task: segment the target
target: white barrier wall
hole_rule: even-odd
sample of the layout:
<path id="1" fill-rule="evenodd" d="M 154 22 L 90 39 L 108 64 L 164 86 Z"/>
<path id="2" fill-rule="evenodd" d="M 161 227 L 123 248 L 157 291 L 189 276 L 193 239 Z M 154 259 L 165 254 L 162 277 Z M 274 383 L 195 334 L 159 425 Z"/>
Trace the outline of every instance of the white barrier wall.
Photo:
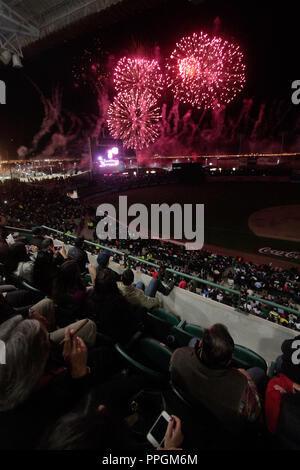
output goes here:
<path id="1" fill-rule="evenodd" d="M 221 323 L 226 325 L 235 343 L 245 346 L 259 354 L 267 361 L 268 365 L 281 353 L 281 345 L 284 340 L 292 338 L 300 334 L 299 332 L 280 326 L 267 320 L 235 311 L 233 308 L 177 287 L 176 286 L 168 296 L 157 293 L 163 308 L 176 314 L 186 321 L 203 327 L 207 327 L 215 323 Z M 140 273 L 135 272 L 135 282 L 142 281 L 147 286 L 152 277 Z M 118 264 L 111 262 L 109 267 L 121 274 L 122 270 Z M 96 255 L 89 255 L 89 259 L 91 263 L 97 265 Z"/>

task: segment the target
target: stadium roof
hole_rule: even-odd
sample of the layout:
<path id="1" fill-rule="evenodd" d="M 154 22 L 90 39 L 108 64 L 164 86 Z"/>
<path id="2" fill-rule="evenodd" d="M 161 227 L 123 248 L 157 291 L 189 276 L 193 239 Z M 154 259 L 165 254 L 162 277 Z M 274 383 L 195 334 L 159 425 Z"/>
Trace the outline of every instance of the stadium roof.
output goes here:
<path id="1" fill-rule="evenodd" d="M 22 50 L 23 48 L 48 36 L 84 18 L 107 9 L 115 5 L 123 2 L 123 0 L 0 0 L 0 57 L 4 63 L 8 63 L 12 55 L 19 57 L 23 57 Z"/>

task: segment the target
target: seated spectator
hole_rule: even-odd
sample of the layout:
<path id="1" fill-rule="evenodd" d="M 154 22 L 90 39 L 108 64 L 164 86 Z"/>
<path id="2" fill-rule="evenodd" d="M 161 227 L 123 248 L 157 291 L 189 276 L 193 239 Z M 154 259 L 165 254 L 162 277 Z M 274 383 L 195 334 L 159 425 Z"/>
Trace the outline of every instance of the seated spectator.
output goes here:
<path id="1" fill-rule="evenodd" d="M 77 262 L 79 266 L 80 270 L 80 272 L 83 272 L 87 270 L 87 266 L 89 263 L 88 257 L 86 252 L 83 248 L 84 242 L 84 238 L 82 237 L 77 237 L 75 240 L 75 246 L 70 248 L 68 252 L 68 258 Z"/>
<path id="2" fill-rule="evenodd" d="M 110 337 L 116 341 L 127 342 L 140 327 L 140 320 L 136 311 L 127 301 L 118 289 L 118 287 L 111 269 L 105 268 L 99 271 L 95 280 L 94 288 L 89 290 L 87 297 L 85 312 L 88 318 L 92 319 L 96 323 L 98 331 L 103 334 Z"/>
<path id="3" fill-rule="evenodd" d="M 221 422 L 234 428 L 247 421 L 252 422 L 257 420 L 261 412 L 261 405 L 257 390 L 253 379 L 261 383 L 264 377 L 264 372 L 258 368 L 248 370 L 236 369 L 231 366 L 234 347 L 234 341 L 224 325 L 216 324 L 205 330 L 202 341 L 195 341 L 195 346 L 179 348 L 173 354 L 170 367 L 172 383 L 192 399 L 193 403 L 201 404 L 213 413 Z"/>
<path id="4" fill-rule="evenodd" d="M 134 278 L 134 272 L 130 269 L 126 269 L 121 276 L 121 280 L 117 284 L 119 289 L 128 302 L 133 305 L 138 306 L 144 307 L 148 310 L 155 307 L 159 307 L 160 305 L 159 299 L 155 298 L 156 290 L 158 289 L 153 290 L 151 284 L 152 282 L 156 283 L 156 279 L 151 280 L 147 289 L 145 293 L 138 286 L 139 282 L 136 286 L 132 285 Z"/>
<path id="5" fill-rule="evenodd" d="M 114 277 L 115 281 L 119 281 L 120 279 L 120 275 L 113 270 L 109 268 L 108 267 L 110 259 L 111 254 L 110 252 L 106 250 L 102 250 L 100 254 L 98 255 L 97 260 L 98 265 L 97 267 L 97 271 L 95 272 L 99 273 L 102 269 L 108 269 L 111 271 L 111 275 Z"/>
<path id="6" fill-rule="evenodd" d="M 300 348 L 300 335 L 290 339 L 286 340 L 282 343 L 281 348 L 283 354 L 277 358 L 276 363 L 276 370 L 278 373 L 280 372 L 293 382 L 300 384 L 300 367 L 299 362 L 300 352 L 298 352 Z"/>
<path id="7" fill-rule="evenodd" d="M 38 449 L 49 450 L 90 450 L 105 451 L 108 449 L 115 449 L 129 451 L 154 451 L 151 445 L 144 437 L 144 441 L 139 443 L 126 423 L 109 407 L 101 403 L 101 389 L 99 399 L 97 392 L 94 390 L 84 397 L 76 408 L 62 417 L 50 427 L 42 438 Z M 167 427 L 165 437 L 163 450 L 179 450 L 183 440 L 183 436 L 181 430 L 181 420 L 177 417 L 172 415 L 172 420 Z"/>
<path id="8" fill-rule="evenodd" d="M 178 285 L 179 288 L 186 289 L 187 287 L 187 281 L 186 283 L 185 279 L 181 279 L 181 280 Z"/>
<path id="9" fill-rule="evenodd" d="M 48 238 L 43 241 L 41 245 L 41 250 L 37 254 L 36 260 L 34 264 L 33 275 L 33 282 L 35 287 L 36 287 L 48 295 L 52 295 L 52 284 L 55 277 L 57 273 L 58 268 L 67 258 L 66 251 L 63 245 L 59 250 L 55 250 L 52 238 Z"/>
<path id="10" fill-rule="evenodd" d="M 57 310 L 56 319 L 60 327 L 65 326 L 79 319 L 82 315 L 86 293 L 86 289 L 81 278 L 78 262 L 69 260 L 71 261 L 65 261 L 62 265 L 58 267 L 53 283 L 52 297 L 54 302 L 57 306 Z"/>
<path id="11" fill-rule="evenodd" d="M 281 448 L 285 450 L 300 450 L 300 435 L 299 431 L 300 427 L 300 394 L 299 389 L 294 393 L 284 393 L 282 397 L 278 422 L 276 430 L 276 436 L 278 441 Z"/>
<path id="12" fill-rule="evenodd" d="M 30 259 L 27 253 L 26 246 L 25 244 L 20 242 L 16 242 L 9 247 L 7 260 L 6 264 L 8 271 L 30 283 L 32 283 L 33 279 L 33 275 L 34 263 Z"/>
<path id="13" fill-rule="evenodd" d="M 98 350 L 95 356 L 100 360 L 100 364 L 95 365 L 93 358 L 89 359 L 87 349 L 82 339 L 72 334 L 67 328 L 62 354 L 50 344 L 48 333 L 42 324 L 36 320 L 25 320 L 19 315 L 13 317 L 0 325 L 0 340 L 4 341 L 6 346 L 6 367 L 0 367 L 0 448 L 8 450 L 19 449 L 33 449 L 41 434 L 46 427 L 64 413 L 70 410 L 92 385 L 105 380 L 110 374 L 113 361 L 111 351 L 104 348 Z M 58 354 L 62 359 L 58 363 Z"/>
<path id="14" fill-rule="evenodd" d="M 268 384 L 266 392 L 265 401 L 265 408 L 266 422 L 268 429 L 272 434 L 276 434 L 278 420 L 281 408 L 282 400 L 283 396 L 287 394 L 292 394 L 297 393 L 300 397 L 300 384 L 292 381 L 285 375 L 279 372 L 279 376 L 271 379 Z M 298 401 L 298 402 L 300 406 L 300 402 Z"/>
<path id="15" fill-rule="evenodd" d="M 32 233 L 33 235 L 31 240 L 31 244 L 35 246 L 39 249 L 41 249 L 41 247 L 42 243 L 45 238 L 43 235 L 43 228 L 41 227 L 35 227 L 32 229 Z"/>

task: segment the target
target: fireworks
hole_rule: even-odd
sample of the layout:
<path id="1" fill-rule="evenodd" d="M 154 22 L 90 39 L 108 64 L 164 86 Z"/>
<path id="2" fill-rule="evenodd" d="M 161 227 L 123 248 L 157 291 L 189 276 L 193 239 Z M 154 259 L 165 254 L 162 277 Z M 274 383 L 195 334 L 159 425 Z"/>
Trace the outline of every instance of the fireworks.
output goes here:
<path id="1" fill-rule="evenodd" d="M 128 92 L 119 92 L 109 107 L 108 112 L 108 125 L 111 135 L 117 139 L 122 139 L 124 147 L 139 150 L 148 147 L 158 137 L 159 131 L 159 126 L 160 112 L 155 97 L 147 90 L 138 91 L 132 90 Z"/>
<path id="2" fill-rule="evenodd" d="M 168 86 L 173 90 L 175 98 L 198 108 L 216 108 L 230 103 L 243 88 L 245 83 L 245 66 L 243 62 L 243 55 L 238 46 L 237 46 L 217 37 L 210 37 L 201 31 L 199 34 L 195 33 L 190 37 L 186 37 L 182 38 L 171 55 L 167 64 L 168 82 Z"/>
<path id="3" fill-rule="evenodd" d="M 107 61 L 107 52 L 103 48 L 100 38 L 96 38 L 93 43 L 90 49 L 84 49 L 82 53 L 74 58 L 74 63 L 72 67 L 72 73 L 74 80 L 74 87 L 77 88 L 82 86 L 87 87 L 93 87 L 101 84 L 104 78 L 108 77 L 105 70 L 105 64 Z"/>
<path id="4" fill-rule="evenodd" d="M 137 59 L 132 59 L 124 57 L 118 61 L 117 65 L 114 72 L 114 77 L 115 87 L 118 92 L 128 92 L 132 91 L 137 92 L 148 90 L 154 97 L 158 98 L 160 95 L 163 87 L 162 76 L 157 60 L 148 60 L 143 58 Z"/>

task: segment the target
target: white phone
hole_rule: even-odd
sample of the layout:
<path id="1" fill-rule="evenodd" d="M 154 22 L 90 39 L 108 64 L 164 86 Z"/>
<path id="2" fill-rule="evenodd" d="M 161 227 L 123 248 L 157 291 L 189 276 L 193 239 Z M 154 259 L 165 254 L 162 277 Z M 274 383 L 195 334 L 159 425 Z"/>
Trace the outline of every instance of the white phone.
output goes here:
<path id="1" fill-rule="evenodd" d="M 147 436 L 148 441 L 155 447 L 161 447 L 162 444 L 164 440 L 165 435 L 169 421 L 171 421 L 171 417 L 166 411 L 162 411 L 158 418 L 148 433 Z"/>

